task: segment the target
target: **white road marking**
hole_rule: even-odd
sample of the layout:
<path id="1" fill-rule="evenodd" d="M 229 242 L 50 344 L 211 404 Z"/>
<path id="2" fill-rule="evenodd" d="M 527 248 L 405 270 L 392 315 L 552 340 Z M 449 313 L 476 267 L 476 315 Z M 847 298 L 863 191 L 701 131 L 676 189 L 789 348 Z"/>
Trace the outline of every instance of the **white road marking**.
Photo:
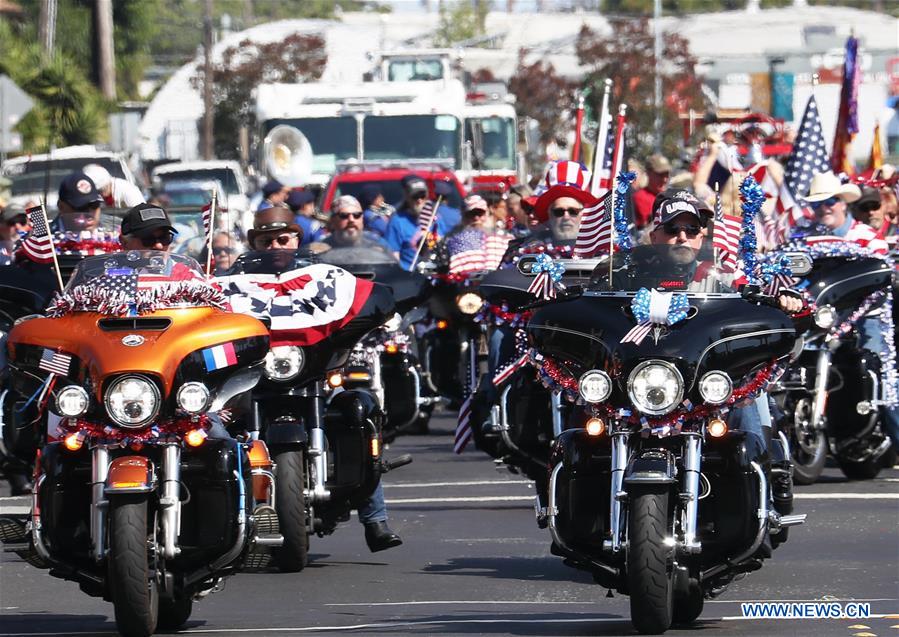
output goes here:
<path id="1" fill-rule="evenodd" d="M 437 498 L 390 498 L 386 499 L 387 504 L 425 504 L 458 503 L 505 502 L 534 501 L 534 495 L 518 496 L 449 497 Z M 899 493 L 801 493 L 793 495 L 795 499 L 804 500 L 899 500 Z"/>
<path id="2" fill-rule="evenodd" d="M 425 600 L 421 601 L 381 602 L 357 603 L 327 603 L 323 606 L 345 607 L 360 606 L 369 607 L 419 605 L 501 605 L 505 604 L 516 605 L 563 605 L 595 605 L 597 600 L 581 601 L 509 600 L 502 601 L 492 600 L 478 600 L 474 601 L 468 600 Z"/>
<path id="3" fill-rule="evenodd" d="M 807 500 L 837 500 L 842 499 L 865 500 L 878 500 L 883 499 L 892 500 L 899 499 L 899 493 L 799 493 L 794 495 L 794 499 Z"/>
<path id="4" fill-rule="evenodd" d="M 469 486 L 499 485 L 516 484 L 531 485 L 532 481 L 522 480 L 481 480 L 477 481 L 436 482 L 400 483 L 396 483 L 384 482 L 384 488 L 420 488 L 436 487 Z"/>

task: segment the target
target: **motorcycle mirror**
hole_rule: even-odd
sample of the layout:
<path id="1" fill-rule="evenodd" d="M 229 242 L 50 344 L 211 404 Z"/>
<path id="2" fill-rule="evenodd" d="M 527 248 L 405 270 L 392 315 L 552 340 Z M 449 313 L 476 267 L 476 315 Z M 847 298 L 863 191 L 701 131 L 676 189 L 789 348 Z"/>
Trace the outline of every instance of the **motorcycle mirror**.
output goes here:
<path id="1" fill-rule="evenodd" d="M 517 267 L 520 273 L 526 276 L 532 276 L 533 274 L 532 270 L 537 259 L 537 255 L 522 255 L 517 263 Z"/>
<path id="2" fill-rule="evenodd" d="M 796 251 L 798 252 L 785 252 L 784 255 L 787 259 L 793 276 L 804 276 L 811 272 L 814 263 L 807 253 Z"/>

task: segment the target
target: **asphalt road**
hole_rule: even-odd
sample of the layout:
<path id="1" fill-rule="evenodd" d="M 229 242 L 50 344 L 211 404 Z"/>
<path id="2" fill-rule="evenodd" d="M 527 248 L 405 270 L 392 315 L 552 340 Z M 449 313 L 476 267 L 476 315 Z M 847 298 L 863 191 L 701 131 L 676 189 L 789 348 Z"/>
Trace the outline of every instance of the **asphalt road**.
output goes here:
<path id="1" fill-rule="evenodd" d="M 586 574 L 570 569 L 549 553 L 549 534 L 535 525 L 530 484 L 495 467 L 491 459 L 473 449 L 457 457 L 451 453 L 451 419 L 445 416 L 435 419 L 432 435 L 400 438 L 386 454 L 413 453 L 416 462 L 384 477 L 391 525 L 404 538 L 404 546 L 377 554 L 367 552 L 358 520 L 352 519 L 330 537 L 312 539 L 310 565 L 300 574 L 246 573 L 229 579 L 224 590 L 198 603 L 183 633 L 210 635 L 262 635 L 275 637 L 304 634 L 416 635 L 632 635 L 627 597 L 609 597 Z M 699 621 L 690 628 L 673 629 L 667 634 L 736 635 L 801 635 L 853 637 L 899 636 L 899 469 L 884 470 L 878 479 L 863 483 L 845 481 L 837 469 L 828 469 L 821 483 L 798 490 L 796 511 L 808 513 L 810 522 L 793 530 L 789 543 L 778 549 L 763 569 L 732 585 L 722 597 L 707 603 Z M 115 633 L 111 604 L 83 595 L 75 584 L 57 580 L 5 553 L 0 564 L 0 635 L 106 635 Z M 831 619 L 761 620 L 741 618 L 741 601 L 869 601 L 874 617 L 862 620 Z M 23 506 L 23 501 L 0 497 L 0 511 Z"/>

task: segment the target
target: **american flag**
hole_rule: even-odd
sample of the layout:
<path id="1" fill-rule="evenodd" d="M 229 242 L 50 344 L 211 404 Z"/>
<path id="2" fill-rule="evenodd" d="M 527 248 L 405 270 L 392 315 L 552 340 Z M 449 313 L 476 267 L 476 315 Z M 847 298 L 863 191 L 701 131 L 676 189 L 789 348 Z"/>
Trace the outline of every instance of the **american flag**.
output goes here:
<path id="1" fill-rule="evenodd" d="M 30 208 L 26 211 L 31 223 L 32 229 L 28 236 L 24 239 L 21 245 L 21 249 L 30 260 L 40 263 L 49 263 L 53 261 L 54 246 L 51 237 L 49 233 L 45 214 L 42 206 Z"/>
<path id="2" fill-rule="evenodd" d="M 581 220 L 575 246 L 574 255 L 585 258 L 590 257 L 608 245 L 612 235 L 613 227 L 613 211 L 612 206 L 613 190 L 609 189 L 599 203 L 589 208 L 585 208 L 581 214 Z"/>
<path id="3" fill-rule="evenodd" d="M 134 297 L 138 289 L 138 274 L 132 270 L 128 269 L 120 270 L 107 270 L 103 276 L 98 277 L 92 282 L 92 286 L 105 291 L 111 294 L 122 294 L 129 298 Z"/>
<path id="4" fill-rule="evenodd" d="M 435 202 L 428 200 L 423 205 L 418 217 L 418 221 L 419 229 L 423 232 L 428 232 L 432 223 L 436 210 Z"/>
<path id="5" fill-rule="evenodd" d="M 38 364 L 39 369 L 58 375 L 63 376 L 67 375 L 69 371 L 72 356 L 45 348 Z"/>
<path id="6" fill-rule="evenodd" d="M 720 193 L 716 193 L 714 230 L 713 235 L 713 247 L 718 250 L 722 264 L 732 270 L 736 269 L 736 260 L 742 223 L 740 217 L 724 214 L 721 202 Z"/>
<path id="7" fill-rule="evenodd" d="M 449 256 L 449 273 L 463 273 L 487 270 L 495 270 L 499 265 L 507 249 L 510 239 L 509 235 L 488 235 L 477 228 L 468 228 L 447 238 L 446 245 Z"/>
<path id="8" fill-rule="evenodd" d="M 212 202 L 211 202 L 202 207 L 202 220 L 204 232 L 204 236 L 208 238 L 211 229 L 212 221 Z"/>
<path id="9" fill-rule="evenodd" d="M 590 189 L 593 195 L 598 197 L 606 190 L 612 188 L 612 167 L 614 151 L 615 137 L 613 134 L 611 118 L 609 118 L 604 131 L 600 130 L 597 142 L 597 148 L 593 151 L 596 153 L 601 153 L 601 155 L 596 157 L 593 163 L 592 178 Z"/>
<path id="10" fill-rule="evenodd" d="M 454 440 L 454 452 L 458 454 L 462 453 L 472 436 L 471 425 L 471 409 L 474 392 L 476 385 L 476 361 L 475 356 L 477 347 L 469 347 L 468 378 L 468 385 L 466 389 L 467 394 L 460 408 Z"/>
<path id="11" fill-rule="evenodd" d="M 830 171 L 830 164 L 817 105 L 814 96 L 810 96 L 798 133 L 785 168 L 784 183 L 787 187 L 781 193 L 778 203 L 778 211 L 791 212 L 796 208 L 806 208 L 803 196 L 808 192 L 813 175 Z"/>

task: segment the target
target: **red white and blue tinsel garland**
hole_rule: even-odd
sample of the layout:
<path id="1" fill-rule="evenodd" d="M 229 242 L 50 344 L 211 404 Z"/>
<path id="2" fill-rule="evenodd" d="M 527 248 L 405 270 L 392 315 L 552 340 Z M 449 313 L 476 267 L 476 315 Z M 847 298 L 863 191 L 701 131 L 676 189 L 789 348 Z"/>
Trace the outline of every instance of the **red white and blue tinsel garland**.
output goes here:
<path id="1" fill-rule="evenodd" d="M 228 299 L 220 290 L 205 283 L 197 281 L 186 281 L 155 286 L 147 289 L 139 290 L 134 294 L 115 292 L 89 285 L 81 285 L 55 296 L 47 309 L 47 317 L 57 318 L 76 312 L 94 312 L 105 315 L 112 316 L 143 315 L 162 309 L 185 306 L 198 307 L 212 307 L 223 310 L 228 309 Z"/>
<path id="2" fill-rule="evenodd" d="M 208 430 L 210 423 L 209 417 L 204 414 L 197 416 L 184 416 L 161 420 L 150 427 L 139 430 L 130 430 L 75 418 L 68 418 L 61 421 L 57 432 L 62 437 L 75 433 L 95 443 L 127 445 L 137 443 L 167 442 L 178 439 L 189 431 L 197 429 Z"/>

